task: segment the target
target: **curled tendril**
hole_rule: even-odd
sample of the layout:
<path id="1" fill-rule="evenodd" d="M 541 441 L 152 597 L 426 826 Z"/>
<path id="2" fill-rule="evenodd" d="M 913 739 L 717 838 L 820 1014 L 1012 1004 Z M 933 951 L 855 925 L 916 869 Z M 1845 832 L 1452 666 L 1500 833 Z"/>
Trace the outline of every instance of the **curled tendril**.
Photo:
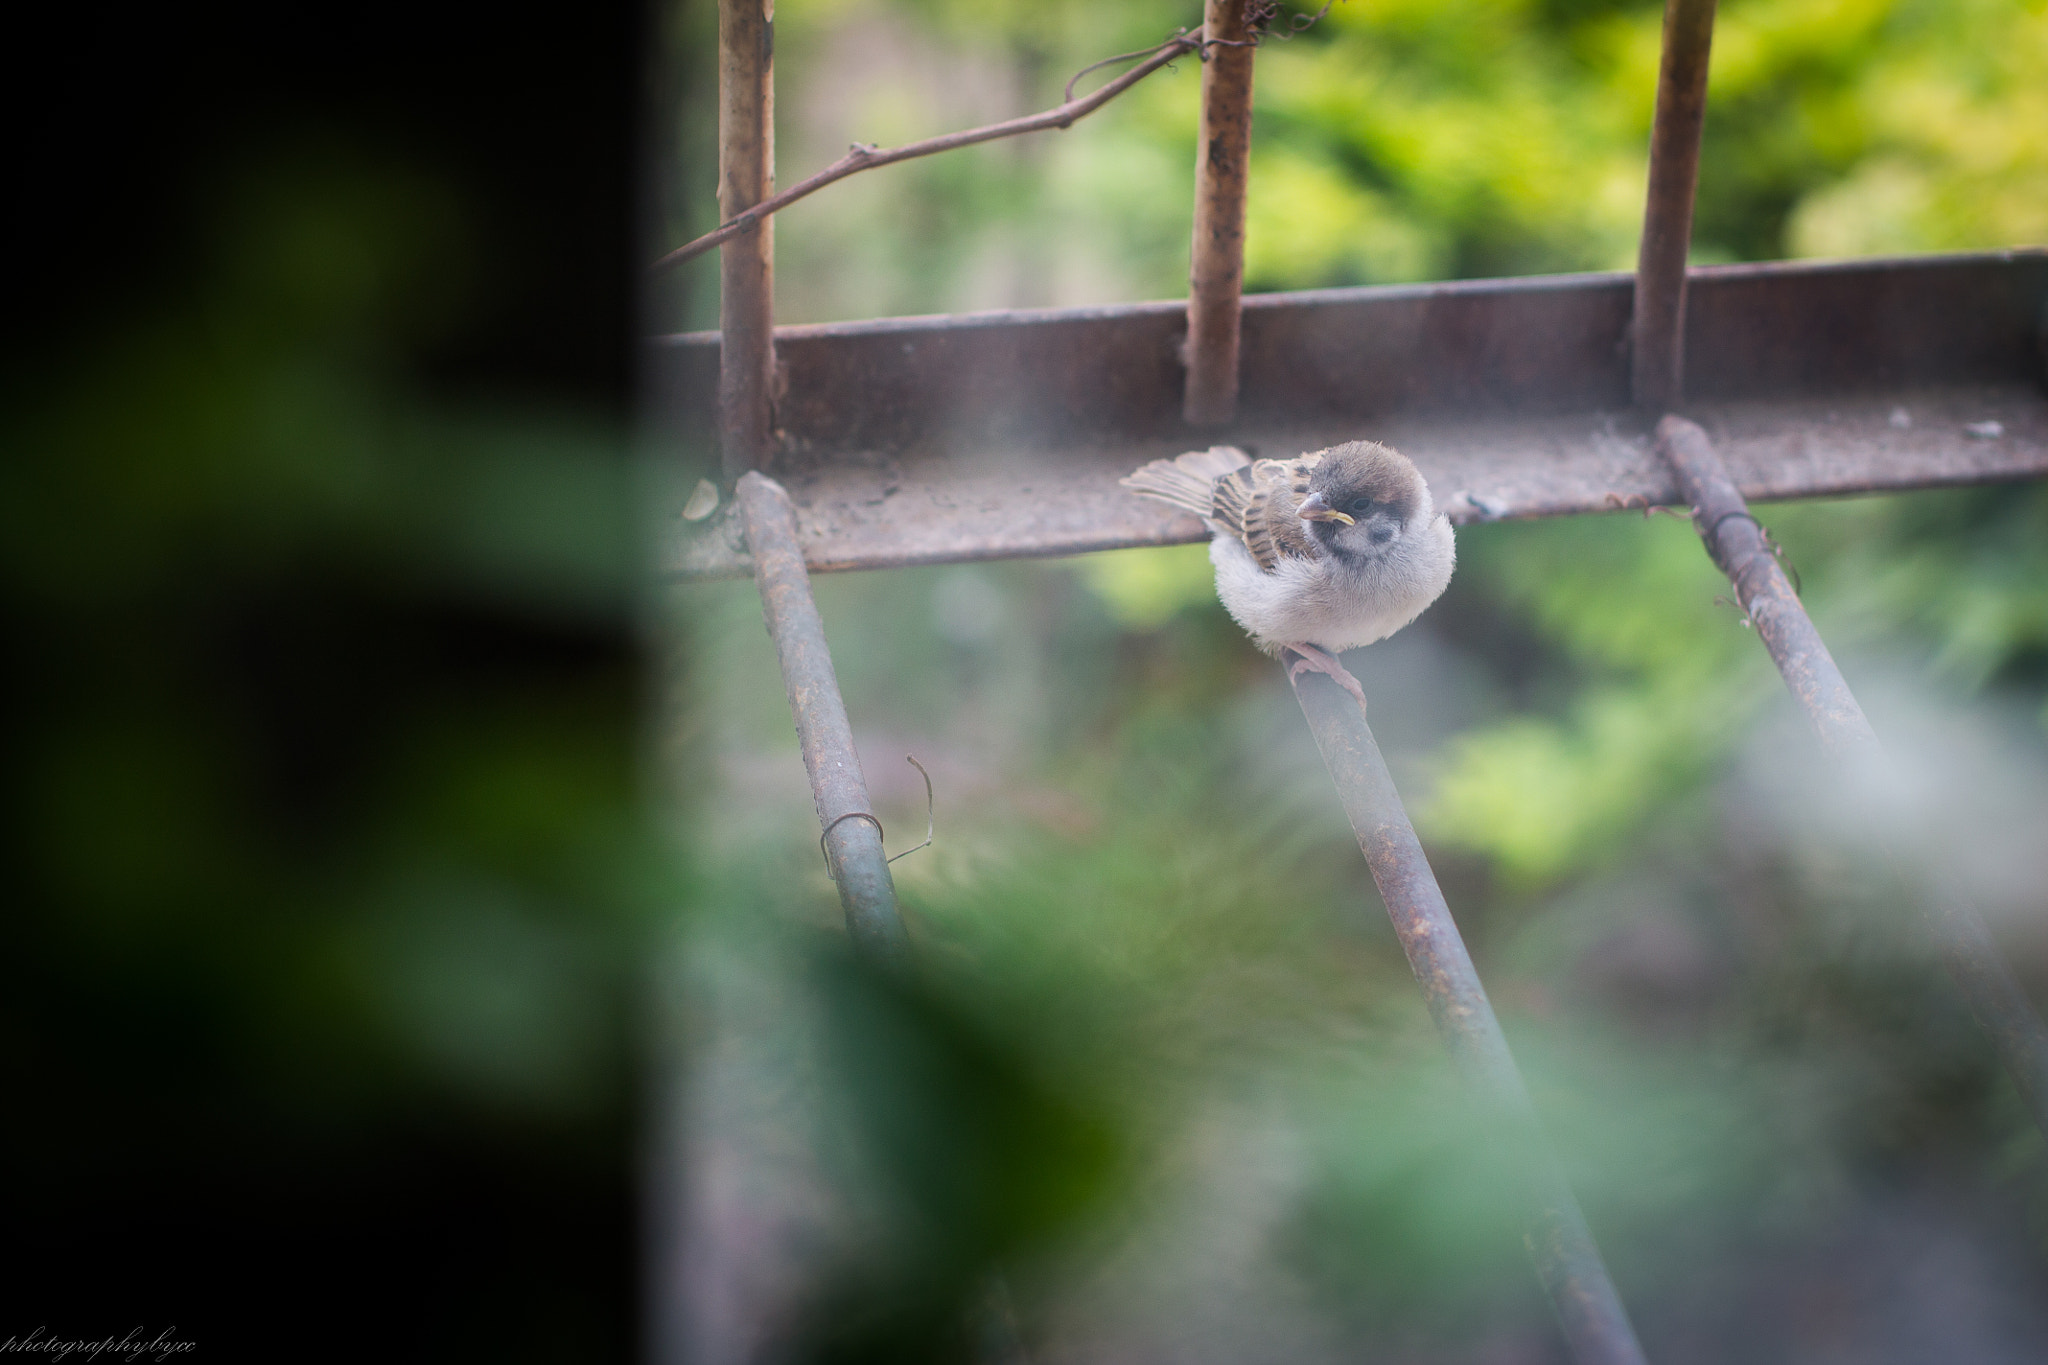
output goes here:
<path id="1" fill-rule="evenodd" d="M 932 780 L 927 770 L 913 756 L 906 754 L 906 761 L 918 771 L 923 778 L 927 794 L 928 829 L 926 839 L 919 844 L 886 860 L 889 864 L 933 844 L 935 831 L 935 807 Z"/>

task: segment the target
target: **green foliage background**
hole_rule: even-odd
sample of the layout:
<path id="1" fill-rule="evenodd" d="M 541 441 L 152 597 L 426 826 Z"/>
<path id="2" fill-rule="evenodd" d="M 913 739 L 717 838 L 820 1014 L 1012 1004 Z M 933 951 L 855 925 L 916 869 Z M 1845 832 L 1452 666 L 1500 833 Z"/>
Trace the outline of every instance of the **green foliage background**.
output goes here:
<path id="1" fill-rule="evenodd" d="M 1258 64 L 1246 281 L 1255 290 L 1633 267 L 1663 7 L 1643 0 L 1340 0 L 1314 28 L 1263 47 Z M 1695 251 L 1700 262 L 1993 248 L 2048 241 L 2048 7 L 2035 0 L 1733 0 L 1718 7 Z M 974 148 L 849 181 L 781 217 L 778 308 L 789 321 L 1172 297 L 1183 288 L 1195 118 L 1193 63 L 1181 63 L 1065 133 Z M 1067 76 L 1108 53 L 1143 47 L 1201 19 L 1199 5 L 1148 0 L 1118 5 L 795 0 L 778 8 L 778 160 L 783 184 L 826 163 L 854 139 L 888 145 L 1055 104 Z M 709 180 L 709 90 L 701 87 L 681 139 L 697 180 Z M 701 64 L 711 15 L 703 5 L 677 19 L 678 62 Z M 671 200 L 675 238 L 715 223 L 708 196 L 677 193 Z M 716 326 L 716 265 L 698 264 L 689 326 Z"/>

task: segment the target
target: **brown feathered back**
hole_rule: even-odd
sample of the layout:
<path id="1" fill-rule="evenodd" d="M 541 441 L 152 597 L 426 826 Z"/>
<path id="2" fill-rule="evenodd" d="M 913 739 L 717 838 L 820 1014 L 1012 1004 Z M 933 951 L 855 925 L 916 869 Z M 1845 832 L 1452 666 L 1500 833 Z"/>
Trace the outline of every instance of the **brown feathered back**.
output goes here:
<path id="1" fill-rule="evenodd" d="M 1245 544 L 1262 569 L 1270 572 L 1283 558 L 1313 558 L 1321 552 L 1295 511 L 1308 493 L 1312 471 L 1322 458 L 1320 452 L 1288 460 L 1251 460 L 1236 447 L 1220 446 L 1166 460 L 1153 460 L 1119 482 L 1139 493 L 1194 512 Z"/>

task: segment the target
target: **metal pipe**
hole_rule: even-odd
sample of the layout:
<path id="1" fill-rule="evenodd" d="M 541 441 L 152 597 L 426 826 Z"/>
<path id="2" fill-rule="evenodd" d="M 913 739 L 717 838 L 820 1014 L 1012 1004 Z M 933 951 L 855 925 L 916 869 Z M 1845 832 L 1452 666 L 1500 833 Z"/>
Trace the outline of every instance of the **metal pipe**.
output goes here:
<path id="1" fill-rule="evenodd" d="M 727 479 L 737 479 L 744 471 L 767 467 L 770 458 L 775 360 L 773 330 L 773 223 L 763 220 L 721 246 L 719 416 L 723 468 Z M 719 0 L 719 197 L 721 217 L 728 220 L 768 198 L 773 191 L 773 0 Z"/>
<path id="2" fill-rule="evenodd" d="M 1549 1154 L 1537 1116 L 1488 999 L 1359 705 L 1321 673 L 1295 679 L 1296 694 L 1439 1032 L 1456 1062 L 1498 1117 L 1523 1160 L 1528 1182 L 1524 1242 L 1559 1319 L 1574 1358 L 1581 1365 L 1642 1365 L 1642 1350 L 1575 1198 Z"/>
<path id="3" fill-rule="evenodd" d="M 1183 410 L 1185 422 L 1198 425 L 1221 425 L 1234 418 L 1239 385 L 1239 349 L 1245 214 L 1252 107 L 1253 36 L 1247 18 L 1250 0 L 1206 0 L 1200 122 L 1185 350 L 1186 373 Z"/>
<path id="4" fill-rule="evenodd" d="M 1715 0 L 1666 0 L 1661 60 L 1650 151 L 1649 174 L 1631 328 L 1631 391 L 1636 407 L 1661 413 L 1682 401 L 1684 369 L 1683 340 L 1686 294 L 1686 273 L 1704 117 Z"/>
<path id="5" fill-rule="evenodd" d="M 856 949 L 872 960 L 899 970 L 908 964 L 908 942 L 897 909 L 893 883 L 884 854 L 881 828 L 874 816 L 830 654 L 797 537 L 793 506 L 782 486 L 757 471 L 740 477 L 736 490 L 768 631 L 774 643 L 823 834 L 822 840 Z"/>
<path id="6" fill-rule="evenodd" d="M 1713 561 L 1728 575 L 1738 601 L 1800 705 L 1827 756 L 1849 772 L 1860 790 L 1879 793 L 1897 788 L 1877 736 L 1702 427 L 1681 417 L 1665 416 L 1656 429 L 1657 446 L 1675 472 L 1681 496 L 1692 505 L 1695 524 Z M 1928 888 L 1927 916 L 1945 962 L 1979 1023 L 1993 1039 L 2002 1060 L 2043 1134 L 2048 1136 L 2048 1035 L 1979 914 L 1947 878 L 1936 878 Z"/>

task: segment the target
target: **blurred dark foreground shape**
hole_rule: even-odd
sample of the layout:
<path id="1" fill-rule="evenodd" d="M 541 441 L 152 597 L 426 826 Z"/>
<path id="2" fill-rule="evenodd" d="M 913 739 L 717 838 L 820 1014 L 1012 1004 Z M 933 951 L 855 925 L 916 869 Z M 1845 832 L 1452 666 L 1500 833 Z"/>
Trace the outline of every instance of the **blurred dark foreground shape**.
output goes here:
<path id="1" fill-rule="evenodd" d="M 631 983 L 663 877 L 636 810 L 639 652 L 627 459 L 636 6 L 583 7 L 534 29 L 500 8 L 372 5 L 240 13 L 117 8 L 37 15 L 15 39 L 15 62 L 55 78 L 15 87 L 17 253 L 5 289 L 0 548 L 9 678 L 0 1082 L 11 1100 L 0 1205 L 15 1246 L 0 1338 L 37 1329 L 70 1340 L 172 1328 L 197 1359 L 628 1359 L 632 1342 Z"/>

